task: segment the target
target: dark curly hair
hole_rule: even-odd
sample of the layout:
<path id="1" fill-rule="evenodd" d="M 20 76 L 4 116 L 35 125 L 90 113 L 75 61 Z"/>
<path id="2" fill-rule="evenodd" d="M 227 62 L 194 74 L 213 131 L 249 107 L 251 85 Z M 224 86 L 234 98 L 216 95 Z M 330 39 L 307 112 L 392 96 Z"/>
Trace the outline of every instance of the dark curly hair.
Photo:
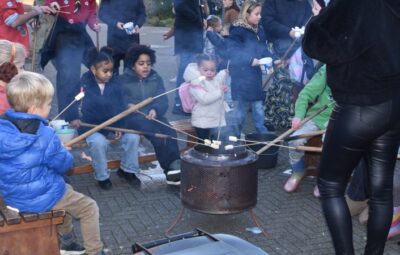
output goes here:
<path id="1" fill-rule="evenodd" d="M 133 67 L 134 65 L 142 54 L 148 55 L 150 57 L 151 65 L 154 65 L 156 62 L 156 58 L 155 51 L 150 48 L 149 46 L 145 45 L 133 44 L 128 50 L 125 57 L 125 62 L 128 67 Z"/>

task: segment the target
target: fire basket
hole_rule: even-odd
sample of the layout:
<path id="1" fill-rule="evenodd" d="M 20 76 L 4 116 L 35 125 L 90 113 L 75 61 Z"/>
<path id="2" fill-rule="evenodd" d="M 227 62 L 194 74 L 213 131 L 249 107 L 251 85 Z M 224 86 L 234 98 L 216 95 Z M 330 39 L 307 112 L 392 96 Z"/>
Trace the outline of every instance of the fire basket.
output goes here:
<path id="1" fill-rule="evenodd" d="M 228 151 L 222 150 L 215 150 L 209 147 L 199 145 L 187 151 L 182 155 L 181 176 L 181 201 L 186 208 L 200 212 L 210 214 L 228 214 L 239 213 L 252 208 L 257 204 L 257 189 L 258 169 L 256 165 L 257 155 L 256 153 L 243 147 Z"/>

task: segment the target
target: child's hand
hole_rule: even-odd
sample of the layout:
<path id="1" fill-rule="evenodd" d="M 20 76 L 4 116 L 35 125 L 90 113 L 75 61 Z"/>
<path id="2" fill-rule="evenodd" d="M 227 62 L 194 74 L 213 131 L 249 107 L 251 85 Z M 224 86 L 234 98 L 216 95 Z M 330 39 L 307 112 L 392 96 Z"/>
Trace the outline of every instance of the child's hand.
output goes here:
<path id="1" fill-rule="evenodd" d="M 140 29 L 138 25 L 136 25 L 134 29 L 134 33 L 137 34 L 139 34 L 140 33 Z"/>
<path id="2" fill-rule="evenodd" d="M 300 125 L 301 119 L 297 117 L 294 117 L 292 120 L 292 129 L 298 129 Z"/>
<path id="3" fill-rule="evenodd" d="M 155 110 L 153 109 L 152 109 L 147 113 L 149 114 L 145 117 L 150 120 L 151 120 L 156 118 L 157 114 Z"/>
<path id="4" fill-rule="evenodd" d="M 53 10 L 55 12 L 59 11 L 61 9 L 59 3 L 57 2 L 52 2 L 51 1 L 50 6 Z"/>
<path id="5" fill-rule="evenodd" d="M 56 10 L 48 6 L 34 6 L 36 7 L 32 7 L 39 13 L 37 14 L 43 14 L 41 13 L 48 14 L 56 14 L 57 12 Z"/>
<path id="6" fill-rule="evenodd" d="M 226 93 L 229 89 L 229 87 L 225 84 L 223 84 L 221 88 L 224 93 Z"/>
<path id="7" fill-rule="evenodd" d="M 251 65 L 254 66 L 259 66 L 260 65 L 259 60 L 259 59 L 254 58 Z"/>
<path id="8" fill-rule="evenodd" d="M 117 22 L 116 27 L 122 30 L 124 30 L 123 25 L 124 27 L 124 23 L 120 22 Z"/>
<path id="9" fill-rule="evenodd" d="M 80 119 L 76 119 L 70 122 L 70 124 L 71 126 L 76 128 L 80 127 L 81 123 L 81 120 Z"/>
<path id="10" fill-rule="evenodd" d="M 116 130 L 114 139 L 119 140 L 121 138 L 122 134 L 122 132 L 121 131 L 117 131 Z"/>
<path id="11" fill-rule="evenodd" d="M 101 28 L 100 24 L 97 24 L 97 23 L 93 25 L 92 30 L 96 32 L 100 32 Z"/>

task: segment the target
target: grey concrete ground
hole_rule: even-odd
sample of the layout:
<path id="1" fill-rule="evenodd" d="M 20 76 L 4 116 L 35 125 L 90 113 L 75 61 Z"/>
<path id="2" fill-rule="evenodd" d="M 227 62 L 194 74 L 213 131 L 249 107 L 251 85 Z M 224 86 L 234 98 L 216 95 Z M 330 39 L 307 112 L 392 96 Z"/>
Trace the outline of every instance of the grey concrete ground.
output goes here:
<path id="1" fill-rule="evenodd" d="M 259 171 L 258 203 L 254 211 L 261 221 L 269 236 L 247 232 L 246 228 L 255 226 L 248 212 L 232 215 L 206 215 L 186 210 L 181 220 L 171 234 L 187 232 L 197 227 L 201 228 L 212 233 L 225 233 L 235 235 L 248 241 L 260 247 L 270 254 L 310 254 L 323 255 L 334 254 L 329 234 L 322 215 L 319 201 L 311 195 L 316 179 L 306 178 L 297 193 L 289 194 L 285 193 L 282 188 L 288 176 L 282 172 L 289 168 L 286 149 L 281 149 L 277 166 L 272 169 Z M 178 188 L 166 186 L 159 169 L 155 168 L 155 164 L 149 164 L 142 167 L 145 174 L 155 177 L 151 182 L 145 175 L 141 175 L 144 185 L 135 187 L 129 185 L 112 172 L 111 179 L 114 185 L 113 189 L 109 191 L 103 191 L 97 186 L 92 174 L 85 174 L 71 177 L 72 184 L 76 190 L 85 194 L 96 200 L 100 208 L 102 237 L 106 247 L 114 254 L 130 254 L 130 246 L 135 242 L 144 242 L 164 237 L 164 232 L 174 221 L 181 207 Z M 163 41 L 162 34 L 168 29 L 153 27 L 144 27 L 141 35 L 142 43 L 151 45 L 157 52 L 157 63 L 155 68 L 164 79 L 167 88 L 173 88 L 174 84 L 167 81 L 175 76 L 176 68 L 176 59 L 173 55 L 173 40 Z M 360 225 L 355 217 L 353 223 L 355 247 L 358 255 L 362 253 L 366 238 L 365 226 Z M 387 242 L 385 254 L 390 255 L 400 254 L 399 238 Z M 55 79 L 55 71 L 50 65 L 44 72 L 53 82 Z M 120 149 L 114 145 L 110 151 L 110 158 L 118 158 Z M 76 164 L 81 164 L 84 160 L 80 159 L 80 151 L 75 149 Z M 105 44 L 105 29 L 101 34 L 101 45 Z M 169 120 L 183 118 L 169 113 Z M 169 95 L 171 103 L 173 96 Z"/>

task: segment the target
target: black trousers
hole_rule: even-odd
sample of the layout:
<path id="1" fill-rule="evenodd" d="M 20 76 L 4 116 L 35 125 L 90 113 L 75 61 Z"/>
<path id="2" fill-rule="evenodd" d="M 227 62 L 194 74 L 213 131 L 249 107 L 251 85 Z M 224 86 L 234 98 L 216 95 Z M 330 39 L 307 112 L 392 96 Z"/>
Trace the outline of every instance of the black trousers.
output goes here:
<path id="1" fill-rule="evenodd" d="M 381 104 L 369 106 L 343 105 L 336 106 L 332 114 L 325 137 L 318 181 L 321 197 L 322 208 L 333 240 L 336 254 L 341 255 L 354 254 L 352 235 L 352 220 L 344 196 L 346 186 L 352 172 L 361 158 L 365 159 L 368 189 L 370 198 L 369 203 L 369 219 L 367 227 L 367 243 L 364 254 L 383 254 L 385 244 L 391 223 L 393 210 L 393 175 L 400 139 L 400 95 Z"/>

